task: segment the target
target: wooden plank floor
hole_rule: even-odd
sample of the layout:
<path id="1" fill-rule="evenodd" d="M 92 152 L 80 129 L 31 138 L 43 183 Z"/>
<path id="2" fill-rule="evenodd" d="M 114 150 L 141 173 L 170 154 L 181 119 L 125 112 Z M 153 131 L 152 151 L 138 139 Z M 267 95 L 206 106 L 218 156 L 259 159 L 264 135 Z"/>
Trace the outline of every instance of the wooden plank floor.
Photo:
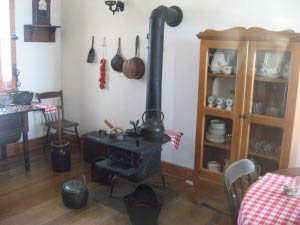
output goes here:
<path id="1" fill-rule="evenodd" d="M 38 150 L 31 152 L 31 170 L 28 172 L 24 172 L 23 159 L 22 155 L 15 156 L 8 159 L 0 161 L 0 225 L 88 225 L 129 225 L 130 222 L 127 216 L 90 198 L 88 206 L 82 209 L 73 210 L 65 207 L 61 200 L 61 188 L 63 183 L 83 173 L 89 176 L 90 172 L 90 165 L 84 162 L 76 151 L 72 151 L 72 167 L 71 171 L 64 173 L 55 173 L 51 171 L 50 157 L 49 155 Z M 172 200 L 163 206 L 159 219 L 159 225 L 223 225 L 230 224 L 230 218 L 226 209 L 226 205 L 225 198 L 223 193 L 213 191 L 205 188 L 197 194 L 193 193 L 192 187 L 186 184 L 181 180 L 169 177 L 167 177 L 167 185 L 173 189 L 178 193 Z M 88 179 L 88 184 L 89 190 L 93 190 L 99 184 L 92 182 Z"/>

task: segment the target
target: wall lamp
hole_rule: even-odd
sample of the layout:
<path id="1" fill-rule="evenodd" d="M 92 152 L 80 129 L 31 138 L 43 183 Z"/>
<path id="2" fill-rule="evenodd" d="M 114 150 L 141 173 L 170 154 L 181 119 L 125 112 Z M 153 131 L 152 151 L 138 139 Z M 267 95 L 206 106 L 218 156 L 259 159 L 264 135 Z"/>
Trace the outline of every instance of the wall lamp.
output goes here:
<path id="1" fill-rule="evenodd" d="M 116 12 L 123 12 L 124 8 L 124 1 L 120 0 L 105 0 L 105 2 L 104 0 L 105 4 L 109 6 L 109 10 L 113 12 L 113 16 L 115 13 Z"/>

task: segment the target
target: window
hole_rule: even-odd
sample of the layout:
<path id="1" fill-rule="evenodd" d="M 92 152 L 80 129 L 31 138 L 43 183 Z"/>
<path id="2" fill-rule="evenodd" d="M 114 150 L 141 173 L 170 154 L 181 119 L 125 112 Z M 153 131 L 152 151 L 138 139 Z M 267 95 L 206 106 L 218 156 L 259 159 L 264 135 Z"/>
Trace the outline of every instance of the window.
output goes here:
<path id="1" fill-rule="evenodd" d="M 15 41 L 12 41 L 11 38 L 15 31 L 14 8 L 14 0 L 0 0 L 0 92 L 10 91 L 16 88 L 16 82 L 13 75 L 13 68 L 15 67 L 16 63 Z"/>

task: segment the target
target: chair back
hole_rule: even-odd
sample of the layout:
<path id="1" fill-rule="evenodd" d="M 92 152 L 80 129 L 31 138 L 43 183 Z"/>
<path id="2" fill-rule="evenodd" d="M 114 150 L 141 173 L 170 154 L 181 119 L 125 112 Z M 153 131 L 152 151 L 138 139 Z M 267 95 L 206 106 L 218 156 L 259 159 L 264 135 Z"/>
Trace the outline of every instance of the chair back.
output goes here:
<path id="1" fill-rule="evenodd" d="M 224 183 L 225 191 L 233 223 L 233 224 L 237 224 L 238 213 L 239 211 L 240 205 L 243 198 L 246 190 L 252 183 L 252 176 L 251 176 L 255 171 L 255 166 L 253 162 L 251 160 L 247 159 L 243 159 L 233 163 L 226 168 L 224 175 Z"/>
<path id="2" fill-rule="evenodd" d="M 55 105 L 59 108 L 60 108 L 61 115 L 61 119 L 64 120 L 65 117 L 64 116 L 63 97 L 63 93 L 61 89 L 60 91 L 54 92 L 48 92 L 40 93 L 36 93 L 36 96 L 40 104 L 41 103 L 47 103 Z M 43 112 L 46 122 L 46 123 L 50 123 L 58 120 L 58 117 L 57 113 L 47 113 Z"/>

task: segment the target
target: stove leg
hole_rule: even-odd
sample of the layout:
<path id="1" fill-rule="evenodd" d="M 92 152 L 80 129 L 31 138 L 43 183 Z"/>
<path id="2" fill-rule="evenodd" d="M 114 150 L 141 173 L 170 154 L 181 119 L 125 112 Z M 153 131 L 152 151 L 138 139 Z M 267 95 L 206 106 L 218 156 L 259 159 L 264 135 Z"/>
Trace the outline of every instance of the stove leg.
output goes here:
<path id="1" fill-rule="evenodd" d="M 117 176 L 114 175 L 112 178 L 111 183 L 110 189 L 110 193 L 109 197 L 112 197 L 112 195 L 115 183 L 117 179 Z"/>
<path id="2" fill-rule="evenodd" d="M 161 177 L 163 188 L 166 192 L 165 178 L 165 176 L 161 171 L 161 176 L 160 174 Z"/>

